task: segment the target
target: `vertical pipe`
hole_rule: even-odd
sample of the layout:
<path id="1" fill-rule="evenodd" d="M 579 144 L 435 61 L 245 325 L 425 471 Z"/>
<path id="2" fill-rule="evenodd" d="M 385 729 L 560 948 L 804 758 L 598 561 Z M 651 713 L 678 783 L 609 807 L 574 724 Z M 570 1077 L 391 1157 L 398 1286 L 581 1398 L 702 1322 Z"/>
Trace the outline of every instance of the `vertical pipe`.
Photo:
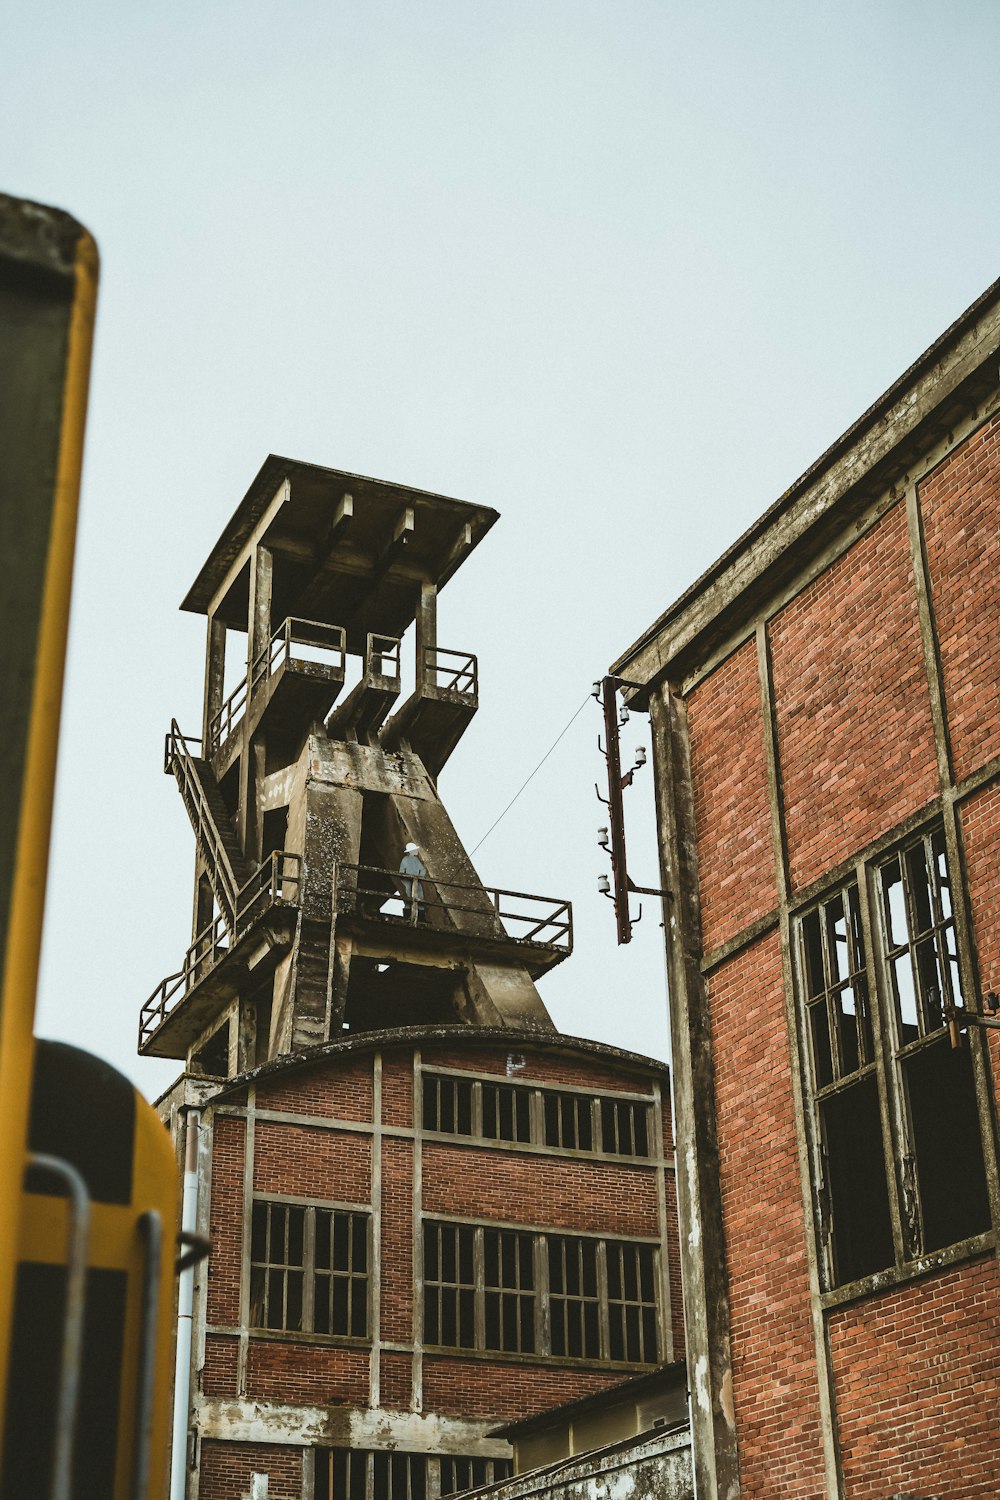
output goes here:
<path id="1" fill-rule="evenodd" d="M 194 1266 L 190 1264 L 179 1276 L 171 1461 L 170 1500 L 184 1500 L 186 1488 L 190 1402 L 190 1386 L 193 1310 Z M 194 1234 L 198 1227 L 198 1153 L 200 1112 L 195 1109 L 187 1112 L 181 1225 L 182 1233 Z"/>

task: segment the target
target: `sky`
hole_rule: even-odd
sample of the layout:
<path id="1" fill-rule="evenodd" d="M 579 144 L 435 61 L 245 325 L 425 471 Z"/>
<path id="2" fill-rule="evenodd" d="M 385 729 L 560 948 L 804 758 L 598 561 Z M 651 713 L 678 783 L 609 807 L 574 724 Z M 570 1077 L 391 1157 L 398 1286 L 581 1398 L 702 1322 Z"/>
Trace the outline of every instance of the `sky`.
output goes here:
<path id="1" fill-rule="evenodd" d="M 612 907 L 596 890 L 607 859 L 596 846 L 599 715 L 589 685 L 1000 273 L 1000 198 L 995 191 L 1000 10 L 991 0 L 838 0 L 837 4 L 779 0 L 605 0 L 239 1 L 10 0 L 0 61 L 0 190 L 69 209 L 96 235 L 102 263 L 37 1029 L 101 1053 L 154 1097 L 180 1066 L 134 1055 L 138 1009 L 190 942 L 193 839 L 175 784 L 162 774 L 162 739 L 172 717 L 198 733 L 205 623 L 177 607 L 268 451 L 493 505 L 502 519 L 441 594 L 439 644 L 479 654 L 481 710 L 440 780 L 441 797 L 471 850 L 559 737 L 556 747 L 474 857 L 485 883 L 573 899 L 577 951 L 541 984 L 560 1029 L 662 1057 L 668 1048 L 660 911 L 647 900 L 631 946 L 616 947 Z M 630 873 L 639 885 L 658 884 L 648 769 L 626 795 Z M 649 741 L 647 721 L 635 715 L 625 731 L 625 755 Z"/>

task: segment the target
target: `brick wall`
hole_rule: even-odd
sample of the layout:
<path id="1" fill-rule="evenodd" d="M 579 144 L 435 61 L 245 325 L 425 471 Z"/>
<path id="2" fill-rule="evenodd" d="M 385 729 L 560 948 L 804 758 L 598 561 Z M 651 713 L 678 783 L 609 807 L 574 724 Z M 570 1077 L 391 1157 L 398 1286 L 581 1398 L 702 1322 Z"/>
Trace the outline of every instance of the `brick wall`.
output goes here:
<path id="1" fill-rule="evenodd" d="M 531 1156 L 513 1152 L 498 1153 L 463 1147 L 425 1143 L 423 1150 L 423 1204 L 425 1212 L 511 1221 L 531 1225 L 598 1231 L 605 1230 L 611 1235 L 656 1235 L 658 1231 L 655 1176 L 652 1169 L 621 1167 L 562 1160 L 553 1156 Z"/>
<path id="2" fill-rule="evenodd" d="M 997 500 L 1000 495 L 1000 416 L 992 418 L 948 456 L 918 488 L 937 632 L 943 667 L 948 718 L 956 778 L 961 779 L 984 762 L 1000 754 L 1000 715 L 984 711 L 985 704 L 994 704 L 1000 672 L 1000 547 Z"/>
<path id="3" fill-rule="evenodd" d="M 261 1108 L 369 1122 L 372 1117 L 372 1059 L 370 1055 L 334 1059 L 332 1064 L 294 1068 L 263 1080 L 257 1087 L 257 1105 Z"/>
<path id="4" fill-rule="evenodd" d="M 777 899 L 766 770 L 762 704 L 756 643 L 752 640 L 744 644 L 692 691 L 687 700 L 700 885 L 702 894 L 702 942 L 708 952 L 775 908 Z"/>
<path id="5" fill-rule="evenodd" d="M 371 1195 L 371 1137 L 358 1134 L 258 1120 L 255 1127 L 254 1148 L 254 1191 L 261 1194 L 284 1193 L 308 1198 L 331 1199 L 351 1203 L 367 1203 Z"/>
<path id="6" fill-rule="evenodd" d="M 215 1117 L 213 1130 L 210 1229 L 212 1248 L 207 1270 L 208 1284 L 207 1316 L 209 1322 L 222 1325 L 238 1324 L 239 1318 L 240 1283 L 243 1227 L 243 1190 L 245 1122 L 237 1118 Z"/>
<path id="7" fill-rule="evenodd" d="M 792 886 L 799 890 L 936 797 L 938 782 L 928 687 L 920 638 L 904 505 L 899 503 L 778 614 L 770 627 L 777 733 Z"/>
<path id="8" fill-rule="evenodd" d="M 252 1338 L 249 1346 L 247 1372 L 247 1397 L 284 1403 L 314 1405 L 367 1405 L 369 1389 L 369 1353 L 363 1349 L 312 1343 Z"/>
<path id="9" fill-rule="evenodd" d="M 938 1495 L 949 1500 L 995 1500 L 1000 1488 L 1000 1412 L 996 1401 L 1000 1377 L 1000 1279 L 993 1255 L 922 1278 L 834 1313 L 828 1324 L 834 1359 L 844 1478 L 851 1500 L 883 1500 L 890 1494 Z"/>
<path id="10" fill-rule="evenodd" d="M 527 1416 L 565 1402 L 571 1401 L 620 1383 L 621 1373 L 600 1373 L 564 1368 L 523 1365 L 429 1355 L 424 1358 L 424 1409 L 469 1416 L 496 1418 L 498 1422 Z"/>
<path id="11" fill-rule="evenodd" d="M 238 1337 L 208 1334 L 205 1341 L 205 1359 L 200 1382 L 202 1392 L 207 1396 L 216 1397 L 221 1396 L 236 1397 L 237 1391 Z"/>
<path id="12" fill-rule="evenodd" d="M 413 1147 L 411 1141 L 388 1138 L 383 1141 L 382 1210 L 382 1337 L 388 1340 L 407 1343 L 412 1340 L 413 1232 Z"/>
<path id="13" fill-rule="evenodd" d="M 583 1055 L 578 1059 L 557 1053 L 549 1054 L 524 1048 L 523 1041 L 509 1047 L 477 1048 L 448 1047 L 433 1043 L 423 1049 L 422 1060 L 425 1067 L 451 1067 L 473 1072 L 507 1077 L 507 1058 L 511 1054 L 524 1060 L 525 1067 L 510 1074 L 511 1083 L 562 1083 L 597 1092 L 617 1089 L 630 1092 L 651 1093 L 648 1075 L 636 1073 L 611 1061 L 605 1062 Z"/>
<path id="14" fill-rule="evenodd" d="M 208 1440 L 201 1444 L 200 1493 L 214 1500 L 242 1500 L 249 1494 L 252 1473 L 266 1473 L 269 1477 L 268 1500 L 300 1500 L 302 1489 L 302 1448 L 290 1445 L 230 1443 Z"/>
<path id="15" fill-rule="evenodd" d="M 824 1490 L 821 1425 L 805 1243 L 805 1227 L 796 1143 L 779 937 L 773 932 L 749 946 L 714 973 L 710 983 L 715 1058 L 722 1202 L 728 1262 L 734 1388 L 743 1500 L 812 1500 Z"/>
<path id="16" fill-rule="evenodd" d="M 1000 782 L 987 787 L 960 805 L 960 816 L 981 988 L 1000 992 L 1000 900 L 998 896 L 998 872 L 1000 868 Z M 1000 1031 L 990 1030 L 985 1033 L 992 1058 L 994 1087 L 1000 1105 Z"/>
<path id="17" fill-rule="evenodd" d="M 413 1125 L 413 1100 L 414 1078 L 412 1053 L 407 1052 L 390 1052 L 383 1055 L 382 1070 L 382 1122 L 396 1126 L 407 1127 Z"/>
<path id="18" fill-rule="evenodd" d="M 411 1409 L 413 1360 L 410 1354 L 382 1351 L 380 1358 L 380 1367 L 381 1405 L 385 1408 L 404 1411 Z"/>

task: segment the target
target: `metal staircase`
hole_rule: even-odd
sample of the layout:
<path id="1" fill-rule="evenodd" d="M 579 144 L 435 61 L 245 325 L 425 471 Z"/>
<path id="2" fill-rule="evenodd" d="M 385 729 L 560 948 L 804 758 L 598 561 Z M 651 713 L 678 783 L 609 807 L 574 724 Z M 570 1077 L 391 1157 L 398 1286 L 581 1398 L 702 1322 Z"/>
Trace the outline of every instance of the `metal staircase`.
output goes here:
<path id="1" fill-rule="evenodd" d="M 201 742 L 186 738 L 172 719 L 165 745 L 164 771 L 174 775 L 195 834 L 197 845 L 205 860 L 206 870 L 225 925 L 231 934 L 235 932 L 239 905 L 239 894 L 253 874 L 253 868 L 242 852 L 225 802 L 208 762 L 191 754 L 190 745 Z"/>

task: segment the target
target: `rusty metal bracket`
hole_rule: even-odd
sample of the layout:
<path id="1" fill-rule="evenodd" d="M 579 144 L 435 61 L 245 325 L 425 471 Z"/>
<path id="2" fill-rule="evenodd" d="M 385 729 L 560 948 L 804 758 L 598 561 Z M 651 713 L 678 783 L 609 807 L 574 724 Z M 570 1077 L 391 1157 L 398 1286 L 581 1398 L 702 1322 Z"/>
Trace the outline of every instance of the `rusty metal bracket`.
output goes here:
<path id="1" fill-rule="evenodd" d="M 631 914 L 629 898 L 632 893 L 668 898 L 673 894 L 669 891 L 638 886 L 628 876 L 624 814 L 623 790 L 633 784 L 634 774 L 646 764 L 645 749 L 638 750 L 635 765 L 624 775 L 621 768 L 619 730 L 620 723 L 616 700 L 618 688 L 638 686 L 623 679 L 608 675 L 594 684 L 593 696 L 602 708 L 604 717 L 604 744 L 598 738 L 598 745 L 607 762 L 608 796 L 604 797 L 595 784 L 598 800 L 609 809 L 609 828 L 599 830 L 599 845 L 609 851 L 612 868 L 612 884 L 603 875 L 599 880 L 599 891 L 614 902 L 618 944 L 631 942 L 633 926 L 643 917 L 641 903 L 636 917 Z M 622 709 L 622 723 L 627 717 L 627 711 Z"/>
<path id="2" fill-rule="evenodd" d="M 970 1026 L 978 1026 L 988 1029 L 1000 1030 L 1000 998 L 995 991 L 989 989 L 983 998 L 984 1012 L 970 1011 L 963 1007 L 957 1007 L 953 1004 L 945 1004 L 942 1008 L 942 1013 L 949 1032 L 952 1049 L 959 1049 L 962 1044 L 962 1032 Z"/>

